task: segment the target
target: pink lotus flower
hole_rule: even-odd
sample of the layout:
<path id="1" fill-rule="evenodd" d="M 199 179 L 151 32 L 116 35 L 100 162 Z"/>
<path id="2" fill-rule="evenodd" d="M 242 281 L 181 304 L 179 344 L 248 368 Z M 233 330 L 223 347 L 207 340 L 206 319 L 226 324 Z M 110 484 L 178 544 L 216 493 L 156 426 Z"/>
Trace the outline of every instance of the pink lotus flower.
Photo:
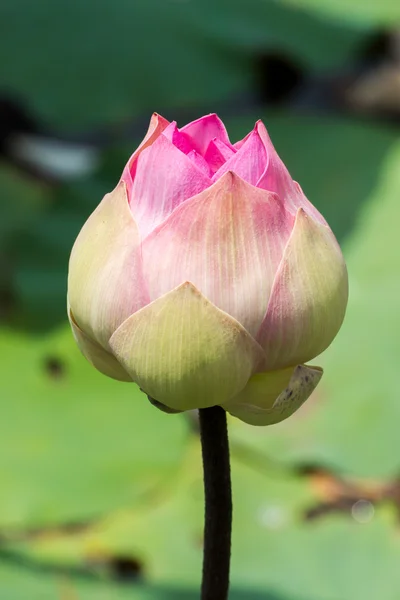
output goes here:
<path id="1" fill-rule="evenodd" d="M 69 269 L 68 295 L 70 323 L 81 351 L 98 370 L 115 379 L 136 382 L 155 402 L 175 411 L 219 405 L 246 422 L 262 425 L 275 423 L 291 415 L 306 400 L 322 376 L 321 368 L 303 364 L 323 351 L 333 340 L 343 321 L 348 295 L 347 272 L 340 248 L 327 223 L 290 176 L 276 152 L 261 121 L 242 141 L 232 144 L 219 117 L 210 114 L 181 128 L 154 114 L 145 138 L 128 162 L 117 187 L 106 196 L 84 225 L 73 247 Z"/>

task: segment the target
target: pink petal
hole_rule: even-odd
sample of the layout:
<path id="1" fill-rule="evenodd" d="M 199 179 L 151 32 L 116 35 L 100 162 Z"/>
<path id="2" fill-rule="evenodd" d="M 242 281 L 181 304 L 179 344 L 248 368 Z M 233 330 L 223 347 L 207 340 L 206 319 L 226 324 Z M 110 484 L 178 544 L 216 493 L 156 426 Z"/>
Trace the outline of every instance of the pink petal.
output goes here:
<path id="1" fill-rule="evenodd" d="M 222 166 L 213 176 L 213 181 L 217 180 L 226 172 L 231 171 L 235 173 L 241 178 L 255 186 L 263 173 L 267 163 L 267 155 L 262 141 L 256 127 L 241 148 L 226 162 Z"/>
<path id="2" fill-rule="evenodd" d="M 252 336 L 256 333 L 264 317 L 275 273 L 294 223 L 294 217 L 287 212 L 277 196 L 249 185 L 234 173 L 228 172 L 211 187 L 177 208 L 143 243 L 142 250 L 147 280 L 152 301 L 186 281 L 190 281 L 213 303 L 239 321 Z"/>
<path id="3" fill-rule="evenodd" d="M 302 208 L 310 215 L 319 222 L 327 224 L 324 218 L 319 212 L 308 200 L 302 191 L 298 183 L 293 181 L 287 169 L 277 153 L 263 123 L 258 120 L 256 127 L 259 135 L 263 143 L 268 157 L 266 169 L 256 184 L 260 188 L 275 192 L 281 197 L 288 209 L 295 215 L 298 208 Z"/>
<path id="4" fill-rule="evenodd" d="M 235 154 L 235 151 L 233 150 L 218 139 L 214 138 L 209 144 L 204 157 L 210 168 L 213 173 L 214 173 L 228 160 Z"/>
<path id="5" fill-rule="evenodd" d="M 204 174 L 191 160 L 161 134 L 151 146 L 142 152 L 137 161 L 136 172 L 132 187 L 130 199 L 130 206 L 143 238 L 147 235 L 159 224 L 180 204 L 211 185 L 211 179 Z"/>
<path id="6" fill-rule="evenodd" d="M 189 154 L 194 148 L 193 144 L 189 136 L 182 132 L 178 129 L 175 121 L 170 123 L 168 127 L 163 131 L 163 135 L 176 146 L 180 150 L 185 154 Z"/>
<path id="7" fill-rule="evenodd" d="M 207 162 L 203 156 L 194 150 L 192 150 L 187 154 L 188 158 L 190 158 L 199 169 L 207 175 L 207 177 L 211 177 L 212 175 L 210 168 Z"/>
<path id="8" fill-rule="evenodd" d="M 162 132 L 164 130 L 169 126 L 169 122 L 161 116 L 156 113 L 153 113 L 150 122 L 148 130 L 145 137 L 139 146 L 131 156 L 128 161 L 125 167 L 121 178 L 127 185 L 128 198 L 129 198 L 131 186 L 132 186 L 133 178 L 131 171 L 132 166 L 142 151 L 147 147 L 153 143 Z"/>
<path id="9" fill-rule="evenodd" d="M 229 147 L 232 147 L 225 127 L 223 123 L 216 114 L 209 114 L 188 124 L 180 129 L 181 132 L 187 135 L 191 138 L 194 149 L 204 156 L 210 142 L 215 138 L 217 138 Z"/>

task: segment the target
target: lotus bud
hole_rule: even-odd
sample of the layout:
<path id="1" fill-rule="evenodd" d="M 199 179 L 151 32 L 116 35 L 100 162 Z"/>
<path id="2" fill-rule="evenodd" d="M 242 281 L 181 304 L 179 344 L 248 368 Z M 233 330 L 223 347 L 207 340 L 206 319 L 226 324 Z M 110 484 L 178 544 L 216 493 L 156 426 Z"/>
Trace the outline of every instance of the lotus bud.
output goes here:
<path id="1" fill-rule="evenodd" d="M 242 140 L 232 145 L 222 121 L 213 113 L 180 128 L 157 115 L 153 115 L 147 135 L 128 162 L 115 189 L 105 197 L 85 223 L 71 251 L 68 284 L 68 312 L 73 334 L 83 354 L 100 372 L 119 380 L 137 383 L 155 405 L 171 413 L 217 405 L 251 425 L 267 425 L 281 421 L 296 411 L 312 392 L 322 376 L 321 368 L 304 364 L 328 348 L 343 322 L 348 296 L 348 277 L 341 250 L 328 224 L 292 178 L 274 148 L 262 121 Z"/>

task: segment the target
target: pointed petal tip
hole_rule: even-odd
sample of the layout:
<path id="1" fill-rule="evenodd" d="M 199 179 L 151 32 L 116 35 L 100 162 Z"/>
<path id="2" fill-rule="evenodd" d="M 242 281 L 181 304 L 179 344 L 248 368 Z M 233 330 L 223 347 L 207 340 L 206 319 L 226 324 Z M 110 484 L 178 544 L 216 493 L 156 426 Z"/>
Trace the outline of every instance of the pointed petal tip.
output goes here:
<path id="1" fill-rule="evenodd" d="M 169 121 L 166 119 L 160 114 L 155 111 L 154 111 L 152 115 L 151 120 L 153 119 L 162 122 L 160 123 L 164 123 L 169 124 Z"/>
<path id="2" fill-rule="evenodd" d="M 270 136 L 266 127 L 264 123 L 260 118 L 256 123 L 254 129 L 255 131 L 261 139 L 263 143 L 267 150 L 271 148 L 272 144 L 272 142 Z"/>
<path id="3" fill-rule="evenodd" d="M 251 188 L 255 187 L 244 179 L 233 170 L 228 170 L 215 181 L 214 183 L 223 182 L 225 186 L 233 187 L 236 186 L 242 186 Z"/>
<path id="4" fill-rule="evenodd" d="M 244 139 L 240 145 L 240 147 L 236 147 L 236 152 L 216 171 L 213 177 L 214 181 L 220 178 L 228 171 L 232 171 L 239 175 L 243 179 L 255 186 L 265 171 L 267 160 L 267 156 L 266 147 L 263 139 L 256 126 Z"/>
<path id="5" fill-rule="evenodd" d="M 310 217 L 303 207 L 299 207 L 296 213 L 296 218 L 302 219 L 300 218 L 306 218 Z"/>
<path id="6" fill-rule="evenodd" d="M 255 129 L 262 128 L 265 130 L 267 130 L 265 125 L 262 119 L 258 119 L 255 124 Z"/>
<path id="7" fill-rule="evenodd" d="M 310 217 L 314 222 L 314 219 L 307 213 L 303 207 L 299 207 L 296 212 L 295 217 L 295 224 L 299 223 L 300 225 L 305 224 L 306 224 Z"/>
<path id="8" fill-rule="evenodd" d="M 121 178 L 126 181 L 128 188 L 128 194 L 133 182 L 136 161 L 142 151 L 154 142 L 169 124 L 169 121 L 154 111 L 151 118 L 148 129 L 144 138 L 138 147 L 129 158 L 124 168 Z"/>
<path id="9" fill-rule="evenodd" d="M 237 179 L 241 179 L 240 178 L 233 170 L 228 170 L 226 173 L 221 176 L 220 180 L 229 183 L 231 183 Z"/>
<path id="10" fill-rule="evenodd" d="M 338 243 L 329 225 L 321 214 L 316 210 L 314 206 L 309 203 L 311 205 L 308 207 L 298 207 L 294 216 L 294 223 L 301 227 L 322 226 L 325 230 L 329 230 L 333 238 L 338 246 Z"/>
<path id="11" fill-rule="evenodd" d="M 231 147 L 229 137 L 223 122 L 216 113 L 210 113 L 191 122 L 179 129 L 180 132 L 188 134 L 197 150 L 203 155 L 204 155 L 211 140 L 217 138 L 229 147 Z"/>
<path id="12" fill-rule="evenodd" d="M 124 178 L 121 178 L 121 179 L 116 186 L 110 193 L 110 194 L 117 193 L 121 201 L 125 199 L 127 203 L 128 202 L 127 183 Z"/>
<path id="13" fill-rule="evenodd" d="M 231 191 L 240 184 L 240 182 L 247 183 L 242 179 L 232 170 L 228 170 L 218 178 L 214 179 L 211 186 L 208 188 L 211 190 L 215 190 L 219 189 L 229 191 Z"/>
<path id="14" fill-rule="evenodd" d="M 142 143 L 148 140 L 154 133 L 159 134 L 170 125 L 170 122 L 158 113 L 157 112 L 153 112 L 152 116 L 151 116 L 148 129 L 145 137 Z"/>
<path id="15" fill-rule="evenodd" d="M 274 199 L 284 208 L 284 203 L 280 196 L 275 192 L 274 192 L 260 188 L 247 181 L 239 175 L 234 170 L 229 170 L 214 182 L 212 187 L 216 187 L 219 185 L 223 188 L 232 191 L 234 190 L 238 193 L 253 193 L 259 198 L 263 197 L 267 201 Z M 293 218 L 293 223 L 294 221 L 294 215 Z"/>
<path id="16" fill-rule="evenodd" d="M 183 293 L 191 293 L 196 296 L 201 297 L 202 295 L 200 291 L 191 281 L 187 280 L 182 283 L 176 287 L 172 290 L 170 291 L 174 292 L 174 291 L 178 293 L 182 292 Z"/>
<path id="17" fill-rule="evenodd" d="M 192 291 L 200 294 L 200 292 L 198 289 L 191 281 L 187 280 L 175 289 L 179 290 L 181 288 L 188 289 L 186 288 L 192 289 Z"/>
<path id="18" fill-rule="evenodd" d="M 136 171 L 130 195 L 130 204 L 133 215 L 138 225 L 143 240 L 175 210 L 179 205 L 184 203 L 190 198 L 197 195 L 211 185 L 212 181 L 208 175 L 170 140 L 164 135 L 159 135 L 155 141 L 140 156 L 136 164 Z"/>

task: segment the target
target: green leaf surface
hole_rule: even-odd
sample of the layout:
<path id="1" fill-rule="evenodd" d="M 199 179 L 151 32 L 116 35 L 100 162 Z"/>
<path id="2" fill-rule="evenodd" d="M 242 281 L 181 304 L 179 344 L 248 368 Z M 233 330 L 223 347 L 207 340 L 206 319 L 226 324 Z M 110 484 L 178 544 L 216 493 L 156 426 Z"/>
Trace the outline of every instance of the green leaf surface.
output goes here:
<path id="1" fill-rule="evenodd" d="M 2 418 L 0 422 L 0 525 L 27 529 L 48 523 L 85 521 L 120 505 L 131 504 L 152 496 L 163 482 L 170 477 L 179 464 L 186 437 L 186 426 L 182 420 L 168 418 L 150 405 L 147 399 L 134 384 L 120 384 L 103 376 L 92 368 L 80 354 L 75 345 L 69 327 L 65 327 L 44 339 L 37 339 L 3 330 L 0 335 L 0 373 L 2 392 Z"/>
<path id="2" fill-rule="evenodd" d="M 305 520 L 305 510 L 319 501 L 307 478 L 255 470 L 233 457 L 232 469 L 235 515 L 233 531 L 232 580 L 233 589 L 245 591 L 242 598 L 262 598 L 266 599 L 351 600 L 355 598 L 395 600 L 400 579 L 397 566 L 400 555 L 400 543 L 394 526 L 395 517 L 389 507 L 371 515 L 367 522 L 356 522 L 349 509 L 341 515 L 322 517 L 314 521 Z M 140 565 L 144 583 L 167 588 L 177 581 L 183 586 L 196 588 L 199 584 L 201 560 L 202 506 L 202 487 L 198 444 L 193 440 L 180 471 L 167 487 L 165 496 L 150 504 L 134 509 L 127 508 L 110 514 L 80 533 L 58 533 L 38 535 L 35 539 L 10 545 L 8 549 L 26 565 L 40 565 L 48 570 L 83 568 L 93 575 L 109 577 L 113 557 L 123 556 Z"/>
<path id="3" fill-rule="evenodd" d="M 140 565 L 143 572 L 152 582 L 164 582 L 199 583 L 202 555 L 203 509 L 203 488 L 199 441 L 196 437 L 188 448 L 183 466 L 164 487 L 162 493 L 151 502 L 144 502 L 133 509 L 128 506 L 108 515 L 80 533 L 52 535 L 43 534 L 12 547 L 24 552 L 32 558 L 48 565 L 67 565 L 75 568 L 81 565 L 92 565 L 95 570 L 107 573 L 110 560 L 115 556 L 130 556 Z M 234 572 L 238 585 L 248 568 L 245 549 L 248 528 L 285 529 L 296 523 L 302 511 L 316 500 L 312 489 L 298 478 L 282 475 L 273 479 L 257 473 L 234 459 L 232 467 L 235 507 L 239 515 L 234 522 L 234 555 L 238 552 L 237 562 L 246 562 Z M 182 563 L 186 566 L 182 572 Z"/>
<path id="4" fill-rule="evenodd" d="M 138 565 L 145 580 L 153 584 L 171 585 L 179 580 L 180 585 L 200 584 L 202 553 L 203 515 L 203 486 L 199 438 L 193 436 L 191 443 L 187 445 L 185 458 L 179 470 L 165 483 L 162 493 L 134 507 L 127 506 L 111 513 L 79 532 L 65 533 L 59 532 L 38 534 L 34 538 L 12 543 L 12 535 L 8 548 L 35 564 L 55 569 L 61 567 L 73 569 L 85 567 L 90 572 L 105 576 L 112 574 L 112 561 L 114 557 L 129 557 Z M 263 536 L 257 535 L 256 543 L 261 545 L 260 550 L 266 561 L 270 552 L 268 530 L 287 529 L 297 522 L 305 508 L 316 501 L 314 492 L 305 482 L 296 477 L 282 475 L 270 478 L 254 471 L 237 460 L 233 460 L 232 471 L 235 511 L 238 516 L 234 521 L 233 559 L 236 563 L 232 583 L 257 590 L 257 586 L 245 577 L 250 565 L 247 557 L 251 540 L 248 533 L 255 529 L 263 531 Z M 260 580 L 261 589 L 272 589 L 265 580 Z"/>

